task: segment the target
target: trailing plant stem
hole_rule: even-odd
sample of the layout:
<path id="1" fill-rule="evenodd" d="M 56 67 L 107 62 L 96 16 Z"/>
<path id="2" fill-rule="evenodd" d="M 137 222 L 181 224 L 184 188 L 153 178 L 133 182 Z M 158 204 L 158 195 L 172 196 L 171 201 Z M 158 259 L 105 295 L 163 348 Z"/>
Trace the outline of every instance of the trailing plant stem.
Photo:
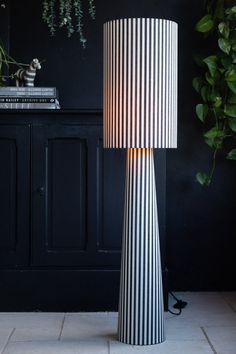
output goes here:
<path id="1" fill-rule="evenodd" d="M 215 149 L 213 154 L 212 165 L 212 166 L 209 177 L 209 182 L 213 181 L 212 180 L 213 175 L 216 167 L 216 157 L 218 150 L 219 149 Z"/>
<path id="2" fill-rule="evenodd" d="M 21 63 L 19 63 L 13 60 L 14 61 L 8 60 L 1 60 L 2 62 L 8 65 L 9 64 L 14 64 L 20 67 L 24 66 L 28 67 L 26 66 L 29 66 L 29 64 Z"/>
<path id="3" fill-rule="evenodd" d="M 80 41 L 85 48 L 86 39 L 83 32 L 83 20 L 84 12 L 82 6 L 82 0 L 43 0 L 42 18 L 49 28 L 51 35 L 54 35 L 56 31 L 56 28 L 66 27 L 68 37 L 70 37 L 75 31 L 78 32 Z M 94 0 L 87 0 L 88 12 L 91 19 L 94 20 L 96 11 Z M 56 20 L 58 16 L 58 21 Z"/>

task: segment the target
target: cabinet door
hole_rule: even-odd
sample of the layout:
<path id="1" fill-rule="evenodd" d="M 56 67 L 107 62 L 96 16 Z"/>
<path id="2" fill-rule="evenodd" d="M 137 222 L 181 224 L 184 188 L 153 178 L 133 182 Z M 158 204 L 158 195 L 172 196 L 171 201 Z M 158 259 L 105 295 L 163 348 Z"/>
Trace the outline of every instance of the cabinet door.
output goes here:
<path id="1" fill-rule="evenodd" d="M 32 248 L 32 264 L 42 266 L 46 265 L 51 266 L 119 266 L 122 230 L 124 187 L 124 178 L 125 160 L 123 151 L 104 151 L 102 147 L 102 126 L 59 125 L 47 126 L 33 126 L 33 145 L 33 199 L 32 222 L 33 237 Z"/>
<path id="2" fill-rule="evenodd" d="M 12 266 L 25 265 L 28 263 L 29 241 L 29 206 L 30 200 L 29 196 L 30 186 L 29 171 L 30 157 L 30 130 L 29 126 L 22 126 L 12 125 L 10 126 L 0 125 L 0 164 L 1 168 L 0 177 L 0 266 Z"/>

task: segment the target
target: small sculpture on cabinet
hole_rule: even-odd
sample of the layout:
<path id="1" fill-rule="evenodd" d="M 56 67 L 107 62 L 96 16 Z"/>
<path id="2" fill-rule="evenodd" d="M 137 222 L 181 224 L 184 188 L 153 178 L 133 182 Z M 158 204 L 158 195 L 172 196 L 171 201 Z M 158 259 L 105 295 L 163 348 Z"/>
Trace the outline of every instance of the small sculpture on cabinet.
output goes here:
<path id="1" fill-rule="evenodd" d="M 14 77 L 16 81 L 16 85 L 17 87 L 21 86 L 32 87 L 34 86 L 34 82 L 36 75 L 36 71 L 40 69 L 41 69 L 41 65 L 38 59 L 36 58 L 32 60 L 28 67 L 25 68 L 27 69 L 19 69 L 14 75 Z"/>

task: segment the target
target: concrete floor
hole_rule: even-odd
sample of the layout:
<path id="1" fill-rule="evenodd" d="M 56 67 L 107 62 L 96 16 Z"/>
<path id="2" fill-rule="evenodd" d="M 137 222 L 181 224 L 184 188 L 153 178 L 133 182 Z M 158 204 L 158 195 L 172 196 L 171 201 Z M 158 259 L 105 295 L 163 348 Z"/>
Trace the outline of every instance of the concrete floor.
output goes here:
<path id="1" fill-rule="evenodd" d="M 166 313 L 167 339 L 164 343 L 152 346 L 132 346 L 119 343 L 116 339 L 117 313 L 0 313 L 0 354 L 127 354 L 131 353 L 144 354 L 217 354 L 236 354 L 236 293 L 187 293 L 174 293 L 180 298 L 189 303 L 180 316 L 176 316 Z M 172 297 L 169 304 L 173 304 Z"/>

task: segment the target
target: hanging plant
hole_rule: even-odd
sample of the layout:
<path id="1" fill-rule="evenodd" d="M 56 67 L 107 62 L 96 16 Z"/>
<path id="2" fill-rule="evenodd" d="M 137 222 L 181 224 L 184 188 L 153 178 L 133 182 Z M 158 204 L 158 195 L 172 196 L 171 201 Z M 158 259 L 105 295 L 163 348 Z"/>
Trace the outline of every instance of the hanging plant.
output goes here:
<path id="1" fill-rule="evenodd" d="M 51 35 L 55 35 L 56 29 L 57 27 L 61 28 L 66 26 L 68 38 L 75 32 L 79 33 L 79 38 L 81 43 L 83 47 L 85 47 L 86 39 L 84 36 L 83 27 L 83 18 L 84 14 L 82 6 L 82 0 L 43 0 L 43 7 L 42 18 L 44 22 L 48 25 Z M 91 19 L 95 19 L 95 9 L 94 0 L 87 0 L 88 4 L 88 12 L 91 18 Z"/>
<path id="2" fill-rule="evenodd" d="M 204 138 L 208 146 L 213 149 L 212 167 L 209 173 L 202 172 L 198 172 L 196 176 L 197 181 L 202 185 L 207 186 L 211 183 L 216 165 L 217 154 L 219 150 L 226 151 L 226 158 L 230 160 L 236 160 L 236 57 L 236 5 L 235 0 L 207 0 L 206 5 L 207 14 L 196 23 L 196 30 L 203 35 L 205 39 L 211 39 L 211 45 L 215 42 L 215 50 L 202 58 L 198 58 L 197 62 L 201 69 L 201 76 L 193 78 L 193 86 L 201 98 L 201 102 L 196 105 L 196 115 L 205 127 Z"/>

